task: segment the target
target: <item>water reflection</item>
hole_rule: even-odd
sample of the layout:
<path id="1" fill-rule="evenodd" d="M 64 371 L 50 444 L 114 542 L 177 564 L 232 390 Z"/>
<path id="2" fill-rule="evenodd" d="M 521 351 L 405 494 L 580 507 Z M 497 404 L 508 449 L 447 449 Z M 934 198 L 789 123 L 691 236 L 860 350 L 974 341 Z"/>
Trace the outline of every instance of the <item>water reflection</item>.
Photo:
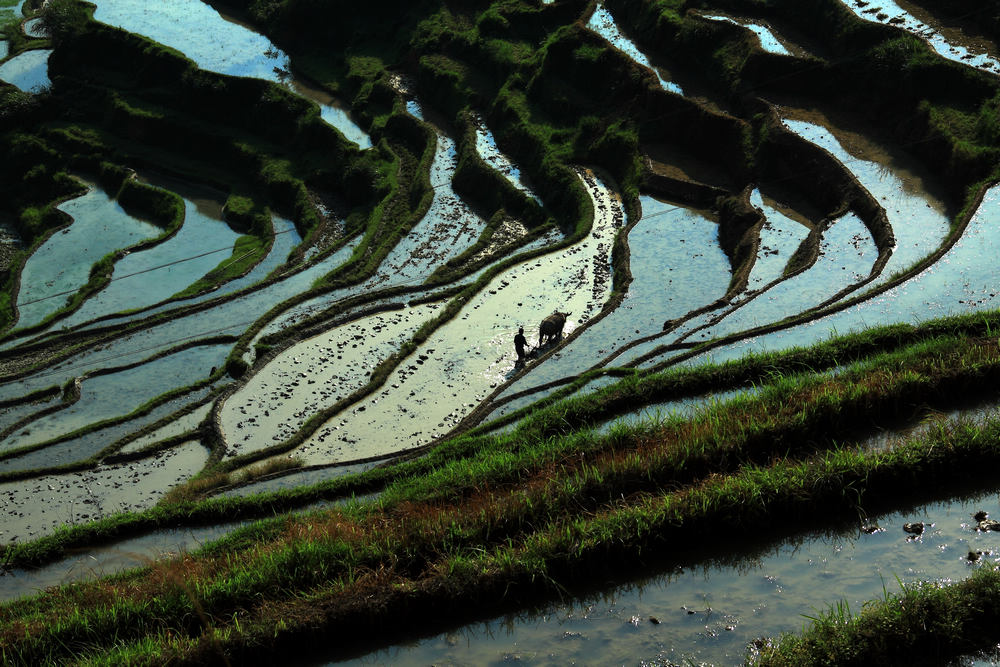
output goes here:
<path id="1" fill-rule="evenodd" d="M 203 69 L 229 75 L 256 78 L 279 83 L 318 103 L 324 120 L 334 126 L 363 149 L 371 147 L 370 138 L 343 111 L 332 104 L 332 96 L 292 76 L 290 58 L 264 36 L 241 24 L 223 17 L 217 10 L 199 0 L 172 0 L 168 2 L 149 3 L 145 0 L 97 0 L 96 20 L 147 37 L 181 52 Z"/>
<path id="2" fill-rule="evenodd" d="M 520 169 L 503 153 L 499 149 L 493 134 L 480 118 L 476 125 L 476 150 L 482 158 L 501 173 L 517 188 L 540 204 L 542 203 L 540 198 L 522 181 Z"/>
<path id="3" fill-rule="evenodd" d="M 23 52 L 0 65 L 0 79 L 13 85 L 25 92 L 40 93 L 48 89 L 51 85 L 51 81 L 48 76 L 48 57 L 53 52 L 49 49 L 36 49 Z"/>
<path id="4" fill-rule="evenodd" d="M 985 43 L 974 44 L 966 36 L 954 34 L 957 31 L 949 31 L 947 36 L 942 34 L 940 26 L 924 23 L 903 9 L 892 0 L 842 0 L 843 4 L 861 18 L 869 21 L 893 25 L 912 33 L 927 42 L 936 53 L 950 60 L 988 71 L 1000 74 L 1000 61 L 988 54 Z"/>
<path id="5" fill-rule="evenodd" d="M 596 593 L 584 593 L 571 601 L 512 616 L 501 617 L 374 652 L 352 662 L 375 665 L 387 662 L 477 664 L 538 660 L 549 664 L 691 664 L 742 665 L 748 644 L 759 637 L 799 631 L 807 619 L 843 599 L 853 611 L 859 611 L 866 601 L 883 597 L 883 585 L 890 591 L 898 591 L 897 576 L 902 583 L 924 580 L 948 582 L 966 578 L 973 568 L 1000 564 L 997 534 L 975 532 L 971 514 L 981 509 L 1000 517 L 1000 501 L 994 491 L 986 495 L 930 503 L 907 510 L 868 518 L 861 523 L 835 532 L 809 534 L 773 546 L 740 544 L 740 556 L 702 555 L 697 561 L 652 578 Z M 920 539 L 909 539 L 902 527 L 903 522 L 923 521 L 927 527 Z M 979 563 L 972 565 L 966 558 L 970 551 L 985 552 Z M 608 579 L 628 576 L 609 563 Z M 674 561 L 692 545 L 679 545 L 670 556 Z M 861 525 L 879 528 L 870 534 L 861 530 Z"/>
<path id="6" fill-rule="evenodd" d="M 617 349 L 638 337 L 660 332 L 664 321 L 685 316 L 690 311 L 706 306 L 725 294 L 731 277 L 730 263 L 718 243 L 718 225 L 703 212 L 642 195 L 640 199 L 642 216 L 629 233 L 630 263 L 633 280 L 620 306 L 592 325 L 564 349 L 560 350 L 504 392 L 508 395 L 586 370 Z"/>
<path id="7" fill-rule="evenodd" d="M 935 318 L 997 308 L 1000 304 L 993 263 L 995 257 L 1000 256 L 1000 233 L 992 222 L 1000 213 L 1000 186 L 993 186 L 987 192 L 980 207 L 970 221 L 963 235 L 942 258 L 911 279 L 873 298 L 832 315 L 788 329 L 727 345 L 686 362 L 693 365 L 711 359 L 718 362 L 739 357 L 750 351 L 770 351 L 814 344 L 835 333 L 841 334 L 881 325 L 899 322 L 917 323 Z"/>
<path id="8" fill-rule="evenodd" d="M 758 38 L 762 48 L 766 51 L 781 55 L 793 55 L 768 27 L 754 22 L 743 20 L 738 20 L 724 15 L 704 14 L 700 14 L 703 18 L 715 21 L 726 22 L 743 27 L 753 32 Z"/>
<path id="9" fill-rule="evenodd" d="M 88 282 L 92 265 L 109 253 L 161 235 L 163 230 L 155 225 L 137 219 L 127 214 L 118 202 L 107 195 L 99 186 L 91 185 L 91 189 L 84 195 L 60 204 L 58 208 L 73 218 L 73 223 L 53 234 L 31 254 L 22 269 L 20 287 L 17 297 L 18 327 L 25 327 L 37 324 L 46 316 L 62 307 L 66 296 L 70 295 Z"/>
<path id="10" fill-rule="evenodd" d="M 679 85 L 663 78 L 658 69 L 654 67 L 648 57 L 629 39 L 623 34 L 610 13 L 603 5 L 598 5 L 588 22 L 587 27 L 599 34 L 637 63 L 653 71 L 664 90 L 678 94 L 683 96 L 683 91 Z"/>

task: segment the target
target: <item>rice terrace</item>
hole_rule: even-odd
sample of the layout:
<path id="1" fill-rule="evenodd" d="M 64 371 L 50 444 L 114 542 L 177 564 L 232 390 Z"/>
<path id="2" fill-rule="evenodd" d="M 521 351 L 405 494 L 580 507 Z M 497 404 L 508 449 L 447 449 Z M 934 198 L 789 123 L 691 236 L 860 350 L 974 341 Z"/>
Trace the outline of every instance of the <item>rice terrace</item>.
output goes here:
<path id="1" fill-rule="evenodd" d="M 977 665 L 1000 662 L 1000 0 L 982 0 L 247 0 L 0 0 L 0 664 L 222 664 Z"/>

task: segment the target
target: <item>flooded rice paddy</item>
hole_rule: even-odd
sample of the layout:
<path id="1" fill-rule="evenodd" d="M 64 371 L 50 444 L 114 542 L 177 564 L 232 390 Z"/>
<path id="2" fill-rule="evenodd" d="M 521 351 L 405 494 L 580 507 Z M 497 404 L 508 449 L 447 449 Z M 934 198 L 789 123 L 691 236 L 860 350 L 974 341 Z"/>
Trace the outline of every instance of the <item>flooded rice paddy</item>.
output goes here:
<path id="1" fill-rule="evenodd" d="M 894 322 L 916 323 L 939 317 L 973 312 L 998 307 L 998 301 L 993 269 L 988 258 L 1000 250 L 1000 235 L 994 222 L 1000 214 L 1000 187 L 994 186 L 988 190 L 964 233 L 942 258 L 909 280 L 874 297 L 842 311 L 805 324 L 721 347 L 689 362 L 695 363 L 706 358 L 722 361 L 738 357 L 749 351 L 775 350 L 811 344 L 827 338 L 834 332 L 842 334 L 868 327 Z"/>
<path id="2" fill-rule="evenodd" d="M 225 222 L 201 214 L 192 202 L 185 201 L 185 222 L 176 234 L 152 248 L 139 252 L 132 253 L 116 262 L 110 284 L 98 294 L 91 298 L 77 311 L 60 323 L 61 326 L 71 326 L 110 314 L 147 307 L 165 300 L 189 286 L 191 276 L 202 276 L 223 262 L 232 252 L 234 243 L 239 236 Z"/>
<path id="3" fill-rule="evenodd" d="M 909 11 L 910 3 L 901 2 L 897 3 L 892 0 L 843 0 L 844 4 L 859 17 L 866 20 L 896 26 L 917 36 L 925 41 L 940 55 L 948 59 L 987 71 L 1000 74 L 1000 63 L 997 59 L 997 51 L 994 44 L 981 38 L 970 38 L 955 28 L 944 26 L 927 12 L 915 7 Z"/>
<path id="4" fill-rule="evenodd" d="M 227 258 L 238 235 L 198 197 L 174 185 L 185 201 L 185 222 L 174 236 L 117 261 L 111 284 L 34 341 L 40 343 L 68 328 L 83 332 L 105 326 L 117 333 L 48 365 L 0 382 L 0 427 L 0 544 L 52 534 L 59 526 L 152 506 L 171 488 L 199 473 L 210 459 L 198 427 L 215 426 L 228 458 L 249 454 L 292 456 L 311 468 L 225 490 L 224 495 L 263 493 L 314 483 L 369 468 L 374 460 L 421 447 L 448 433 L 498 389 L 494 405 L 519 392 L 566 380 L 590 368 L 663 364 L 678 350 L 644 359 L 657 345 L 701 342 L 767 325 L 880 285 L 938 249 L 949 231 L 949 212 L 919 172 L 872 140 L 811 111 L 780 109 L 786 129 L 821 147 L 843 165 L 884 210 L 896 239 L 891 257 L 877 271 L 878 248 L 865 220 L 852 210 L 830 220 L 807 220 L 763 189 L 753 189 L 749 202 L 766 217 L 746 290 L 723 303 L 733 275 L 712 213 L 642 194 L 640 215 L 627 231 L 632 281 L 620 304 L 599 318 L 611 295 L 612 241 L 626 227 L 625 208 L 609 177 L 582 166 L 578 173 L 595 207 L 594 225 L 585 239 L 505 268 L 394 367 L 385 383 L 360 396 L 372 373 L 447 307 L 432 291 L 376 299 L 381 289 L 420 286 L 439 268 L 477 242 L 487 223 L 451 186 L 457 158 L 456 141 L 440 127 L 430 177 L 435 194 L 429 211 L 390 252 L 371 278 L 274 311 L 350 259 L 361 238 L 256 290 L 246 290 L 280 268 L 301 239 L 290 220 L 274 217 L 274 244 L 265 259 L 243 276 L 199 297 L 163 303 Z M 739 663 L 754 638 L 798 629 L 817 604 L 816 589 L 840 591 L 854 610 L 900 580 L 958 580 L 985 563 L 1000 563 L 1000 537 L 975 532 L 970 516 L 980 508 L 1000 515 L 997 494 L 946 501 L 874 518 L 839 533 L 810 534 L 733 559 L 691 553 L 689 566 L 514 618 L 496 619 L 372 654 L 361 662 L 677 662 Z M 715 349 L 698 359 L 731 359 L 751 350 L 784 349 L 864 327 L 997 307 L 993 262 L 1000 250 L 995 222 L 1000 216 L 1000 187 L 991 188 L 964 233 L 943 258 L 896 287 L 825 318 Z M 199 2 L 146 3 L 135 0 L 98 0 L 97 18 L 179 49 L 205 69 L 279 82 L 319 104 L 323 118 L 364 149 L 372 143 L 329 92 L 293 76 L 289 58 L 265 38 Z M 18 326 L 38 325 L 84 283 L 94 260 L 158 235 L 163 230 L 128 215 L 95 186 L 59 207 L 74 220 L 35 250 L 22 271 Z M 48 568 L 46 575 L 0 578 L 0 596 L 129 566 L 232 529 L 227 525 L 137 538 L 111 557 L 88 554 Z M 236 338 L 254 324 L 263 324 L 254 342 L 325 312 L 328 324 L 259 361 L 247 378 L 203 382 L 226 361 Z M 916 32 L 960 61 L 986 69 L 997 67 L 989 55 L 917 20 L 892 3 L 848 4 L 865 19 L 888 22 Z M 512 338 L 523 325 L 531 347 L 538 347 L 538 323 L 553 310 L 568 312 L 563 345 L 542 347 L 548 358 L 516 368 Z M 0 63 L 0 78 L 35 93 L 50 85 L 44 67 L 49 52 L 38 49 Z M 657 76 L 664 90 L 682 94 L 624 34 L 601 4 L 586 25 Z M 642 407 L 597 428 L 686 414 L 741 392 L 737 390 Z M 542 204 L 515 163 L 500 151 L 489 128 L 480 122 L 475 143 L 480 156 L 526 194 Z M 735 22 L 757 33 L 763 49 L 788 55 L 784 41 L 761 24 L 717 14 L 705 19 Z M 788 272 L 789 261 L 816 226 L 820 233 L 816 258 L 798 272 Z M 490 261 L 513 254 L 528 228 L 511 218 L 499 235 L 510 243 Z M 551 387 L 503 403 L 488 416 L 501 417 L 551 394 Z M 32 391 L 78 387 L 79 399 L 61 392 L 27 405 L 15 402 Z M 918 519 L 930 526 L 918 540 L 907 540 L 900 525 Z M 157 321 L 152 316 L 210 301 L 212 307 Z M 114 451 L 141 456 L 127 463 L 91 462 Z M 555 231 L 526 247 L 556 246 L 562 235 Z M 341 309 L 343 298 L 371 297 L 353 312 Z M 582 394 L 614 382 L 606 376 L 588 383 Z M 143 456 L 144 449 L 178 439 L 184 442 Z M 419 101 L 411 97 L 407 110 L 424 120 Z M 290 451 L 280 446 L 298 434 L 305 438 Z M 984 554 L 975 565 L 967 559 L 969 551 Z M 194 25 L 206 39 L 189 39 Z M 5 341 L 15 352 L 25 341 Z M 81 470 L 52 470 L 75 463 Z M 309 419 L 325 415 L 302 433 Z"/>
<path id="5" fill-rule="evenodd" d="M 678 94 L 683 96 L 683 91 L 679 85 L 663 77 L 659 69 L 653 65 L 649 59 L 621 30 L 608 10 L 602 4 L 598 4 L 588 22 L 587 27 L 599 34 L 637 63 L 653 71 L 664 90 Z"/>
<path id="6" fill-rule="evenodd" d="M 709 20 L 726 22 L 746 28 L 756 35 L 762 48 L 767 52 L 782 55 L 792 55 L 792 53 L 768 26 L 758 23 L 750 21 L 736 19 L 728 16 L 707 13 L 700 15 Z"/>
<path id="7" fill-rule="evenodd" d="M 98 0 L 95 15 L 97 20 L 147 37 L 182 52 L 200 68 L 228 75 L 255 78 L 281 83 L 297 93 L 318 103 L 322 118 L 363 149 L 372 147 L 370 138 L 335 101 L 331 94 L 301 79 L 292 73 L 289 57 L 264 36 L 235 21 L 229 19 L 211 6 L 198 0 L 177 0 L 165 3 L 150 3 L 143 0 Z M 191 34 L 204 35 L 202 39 L 191 39 Z"/>
<path id="8" fill-rule="evenodd" d="M 41 93 L 52 85 L 48 75 L 48 58 L 51 53 L 50 49 L 35 49 L 22 52 L 0 64 L 0 79 L 15 86 L 25 92 L 34 93 Z"/>
<path id="9" fill-rule="evenodd" d="M 26 327 L 38 324 L 47 315 L 62 307 L 66 298 L 87 283 L 92 265 L 106 255 L 163 234 L 161 228 L 128 215 L 117 201 L 111 198 L 98 186 L 91 184 L 86 194 L 61 204 L 58 208 L 72 218 L 74 222 L 52 234 L 28 259 L 21 273 L 21 288 L 17 296 L 18 326 Z"/>

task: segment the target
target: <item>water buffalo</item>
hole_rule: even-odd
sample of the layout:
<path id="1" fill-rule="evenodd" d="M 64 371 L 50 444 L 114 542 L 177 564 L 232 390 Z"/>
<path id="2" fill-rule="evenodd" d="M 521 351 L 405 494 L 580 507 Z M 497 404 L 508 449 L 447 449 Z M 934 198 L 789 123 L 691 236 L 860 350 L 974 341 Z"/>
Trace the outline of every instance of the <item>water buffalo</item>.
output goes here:
<path id="1" fill-rule="evenodd" d="M 546 342 L 555 340 L 561 337 L 566 318 L 572 313 L 566 313 L 555 311 L 542 320 L 539 329 L 539 348 Z"/>

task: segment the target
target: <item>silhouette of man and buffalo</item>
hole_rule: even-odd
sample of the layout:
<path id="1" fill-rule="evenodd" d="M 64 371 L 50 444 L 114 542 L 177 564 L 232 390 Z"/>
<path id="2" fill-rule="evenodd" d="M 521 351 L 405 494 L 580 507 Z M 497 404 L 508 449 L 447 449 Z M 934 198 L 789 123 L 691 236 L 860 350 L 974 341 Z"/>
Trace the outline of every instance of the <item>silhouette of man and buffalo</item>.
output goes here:
<path id="1" fill-rule="evenodd" d="M 531 352 L 526 351 L 527 343 L 523 327 L 519 328 L 519 331 L 514 340 L 515 349 L 518 358 L 515 365 L 522 366 L 528 356 L 535 357 L 540 349 L 546 345 L 554 342 L 561 338 L 566 319 L 571 313 L 555 311 L 542 320 L 539 326 L 539 339 L 538 344 Z"/>

